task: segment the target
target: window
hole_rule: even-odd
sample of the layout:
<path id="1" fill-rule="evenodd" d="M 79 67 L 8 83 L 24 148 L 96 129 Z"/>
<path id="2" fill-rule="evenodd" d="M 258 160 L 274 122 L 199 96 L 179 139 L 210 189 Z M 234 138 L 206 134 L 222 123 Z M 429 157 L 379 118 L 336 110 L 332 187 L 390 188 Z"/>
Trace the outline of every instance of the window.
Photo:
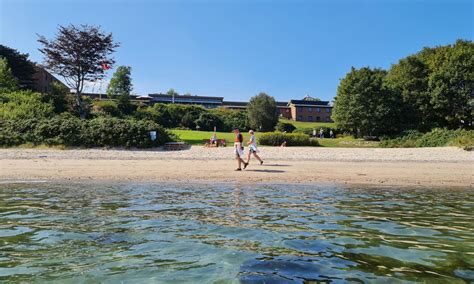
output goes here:
<path id="1" fill-rule="evenodd" d="M 317 112 L 321 112 L 321 108 L 318 107 L 317 110 Z"/>
<path id="2" fill-rule="evenodd" d="M 316 121 L 320 121 L 320 117 L 318 115 L 316 118 Z"/>
<path id="3" fill-rule="evenodd" d="M 301 107 L 297 107 L 297 111 L 300 112 L 304 111 L 303 110 L 303 108 Z"/>
<path id="4" fill-rule="evenodd" d="M 313 121 L 313 116 L 308 116 L 308 121 Z"/>
<path id="5" fill-rule="evenodd" d="M 286 109 L 287 114 L 289 111 L 289 109 Z"/>
<path id="6" fill-rule="evenodd" d="M 302 121 L 303 119 L 303 118 L 300 114 L 297 119 L 298 121 Z"/>
<path id="7" fill-rule="evenodd" d="M 330 113 L 330 108 L 326 108 L 326 112 L 329 113 Z"/>
<path id="8" fill-rule="evenodd" d="M 312 112 L 312 107 L 309 107 L 307 108 L 308 112 Z"/>
<path id="9" fill-rule="evenodd" d="M 330 122 L 331 121 L 330 117 L 326 117 L 326 122 Z"/>

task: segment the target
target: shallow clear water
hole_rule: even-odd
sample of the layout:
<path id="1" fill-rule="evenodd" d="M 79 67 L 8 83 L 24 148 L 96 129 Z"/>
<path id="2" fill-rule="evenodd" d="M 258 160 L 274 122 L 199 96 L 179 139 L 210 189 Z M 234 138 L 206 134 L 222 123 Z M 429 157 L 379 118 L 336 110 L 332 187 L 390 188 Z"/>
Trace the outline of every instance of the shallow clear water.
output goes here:
<path id="1" fill-rule="evenodd" d="M 335 283 L 356 282 L 395 282 L 416 281 L 461 283 L 474 281 L 474 193 L 471 189 L 461 190 L 442 190 L 383 188 L 345 188 L 332 186 L 286 185 L 270 185 L 240 186 L 233 184 L 206 185 L 160 184 L 65 184 L 0 184 L 0 282 L 35 281 L 40 282 L 75 283 L 79 282 L 142 283 L 170 282 L 215 283 L 241 282 L 246 283 L 311 283 L 318 280 L 330 280 Z"/>

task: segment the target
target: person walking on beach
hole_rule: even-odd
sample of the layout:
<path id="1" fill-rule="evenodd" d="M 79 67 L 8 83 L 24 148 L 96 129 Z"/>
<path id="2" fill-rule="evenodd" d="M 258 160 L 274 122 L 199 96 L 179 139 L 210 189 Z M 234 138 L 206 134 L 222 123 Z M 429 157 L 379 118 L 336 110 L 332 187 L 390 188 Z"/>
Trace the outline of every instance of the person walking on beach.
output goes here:
<path id="1" fill-rule="evenodd" d="M 235 137 L 234 142 L 234 146 L 235 160 L 236 158 L 238 165 L 238 169 L 237 167 L 236 171 L 240 171 L 242 170 L 241 166 L 242 162 L 244 165 L 244 169 L 249 165 L 241 158 L 244 157 L 243 137 L 238 128 L 234 128 Z"/>
<path id="2" fill-rule="evenodd" d="M 260 166 L 261 165 L 263 164 L 263 160 L 258 156 L 257 152 L 258 152 L 256 140 L 253 129 L 249 131 L 250 137 L 250 138 L 247 144 L 249 146 L 249 150 L 246 163 L 249 164 L 251 155 L 252 153 L 256 159 L 260 162 Z"/>

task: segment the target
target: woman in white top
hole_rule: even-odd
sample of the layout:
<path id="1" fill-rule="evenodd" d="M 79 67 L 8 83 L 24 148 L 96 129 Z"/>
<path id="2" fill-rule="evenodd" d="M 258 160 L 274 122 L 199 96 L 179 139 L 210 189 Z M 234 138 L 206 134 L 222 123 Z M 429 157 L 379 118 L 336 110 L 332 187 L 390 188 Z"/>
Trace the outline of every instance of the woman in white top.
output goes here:
<path id="1" fill-rule="evenodd" d="M 249 134 L 250 134 L 250 138 L 247 144 L 249 146 L 249 150 L 246 163 L 248 164 L 250 160 L 251 154 L 253 154 L 255 158 L 259 161 L 261 165 L 263 164 L 263 160 L 258 156 L 257 152 L 259 152 L 257 148 L 256 137 L 255 139 L 254 131 L 250 129 Z"/>

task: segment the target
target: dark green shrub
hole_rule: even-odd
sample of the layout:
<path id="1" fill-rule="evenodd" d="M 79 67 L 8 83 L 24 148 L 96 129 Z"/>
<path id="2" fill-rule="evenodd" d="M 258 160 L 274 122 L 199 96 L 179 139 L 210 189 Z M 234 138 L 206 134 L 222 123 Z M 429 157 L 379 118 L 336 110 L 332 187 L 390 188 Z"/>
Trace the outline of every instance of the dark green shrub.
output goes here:
<path id="1" fill-rule="evenodd" d="M 240 110 L 232 110 L 221 108 L 210 110 L 210 112 L 221 118 L 223 123 L 222 128 L 218 129 L 218 131 L 226 132 L 230 131 L 234 128 L 238 128 L 241 131 L 248 131 L 250 128 L 249 124 L 248 115 L 246 111 Z"/>
<path id="2" fill-rule="evenodd" d="M 128 148 L 133 147 L 142 148 L 153 147 L 161 145 L 172 140 L 173 136 L 166 131 L 159 125 L 151 121 L 145 120 L 123 119 L 108 117 L 101 117 L 90 120 L 83 120 L 70 116 L 57 116 L 51 119 L 46 119 L 36 120 L 32 119 L 24 120 L 11 120 L 2 122 L 0 126 L 0 146 L 11 146 L 25 143 L 55 145 L 98 147 L 124 147 Z M 153 142 L 150 137 L 150 131 L 157 131 L 157 139 Z"/>
<path id="3" fill-rule="evenodd" d="M 18 133 L 14 133 L 14 132 L 0 130 L 0 146 L 6 147 L 10 146 L 14 146 L 19 145 L 24 143 L 22 138 Z"/>
<path id="4" fill-rule="evenodd" d="M 145 148 L 157 146 L 161 145 L 171 140 L 167 132 L 159 125 L 151 121 L 143 120 L 129 120 L 113 118 L 102 117 L 86 121 L 86 126 L 83 135 L 84 142 L 86 146 L 97 146 L 120 147 L 131 148 L 129 147 Z M 150 131 L 157 131 L 157 139 L 152 141 L 149 134 Z"/>
<path id="5" fill-rule="evenodd" d="M 452 146 L 456 146 L 465 148 L 469 148 L 470 146 L 474 146 L 474 131 L 463 130 L 433 129 L 433 130 L 424 134 L 414 130 L 403 132 L 402 136 L 391 138 L 383 138 L 379 145 L 382 147 L 431 147 Z"/>
<path id="6" fill-rule="evenodd" d="M 82 136 L 84 124 L 79 118 L 75 117 L 69 117 L 67 118 L 58 116 L 47 120 L 43 120 L 38 124 L 34 130 L 35 141 L 29 141 L 31 142 L 41 144 L 39 143 L 50 145 L 61 145 L 78 146 L 83 144 Z"/>
<path id="7" fill-rule="evenodd" d="M 460 130 L 462 129 L 456 130 L 451 130 L 436 128 L 430 132 L 426 133 L 417 140 L 416 145 L 418 147 L 433 147 L 446 146 L 452 141 L 461 137 L 474 137 L 474 131 Z"/>
<path id="8" fill-rule="evenodd" d="M 291 133 L 297 128 L 293 125 L 294 124 L 282 122 L 278 122 L 275 128 L 276 131 Z"/>
<path id="9" fill-rule="evenodd" d="M 20 139 L 16 139 L 18 143 L 17 145 L 28 142 L 35 143 L 41 140 L 36 137 L 36 133 L 35 131 L 38 124 L 40 120 L 32 118 L 28 119 L 18 119 L 4 120 L 0 127 L 0 132 L 9 137 L 17 137 Z"/>
<path id="10" fill-rule="evenodd" d="M 195 121 L 196 125 L 199 129 L 199 130 L 208 131 L 212 131 L 215 126 L 218 130 L 223 128 L 223 123 L 219 116 L 215 116 L 217 115 L 210 113 L 206 112 L 201 114 L 199 118 Z"/>
<path id="11" fill-rule="evenodd" d="M 311 139 L 308 135 L 299 133 L 290 133 L 272 132 L 270 133 L 263 133 L 258 139 L 259 144 L 263 145 L 274 146 L 281 146 L 286 140 L 286 146 L 319 146 L 317 140 Z"/>
<path id="12" fill-rule="evenodd" d="M 92 104 L 92 114 L 95 116 L 108 116 L 119 117 L 123 114 L 122 113 L 118 106 L 117 102 L 108 100 L 97 100 L 99 101 L 94 101 Z"/>

